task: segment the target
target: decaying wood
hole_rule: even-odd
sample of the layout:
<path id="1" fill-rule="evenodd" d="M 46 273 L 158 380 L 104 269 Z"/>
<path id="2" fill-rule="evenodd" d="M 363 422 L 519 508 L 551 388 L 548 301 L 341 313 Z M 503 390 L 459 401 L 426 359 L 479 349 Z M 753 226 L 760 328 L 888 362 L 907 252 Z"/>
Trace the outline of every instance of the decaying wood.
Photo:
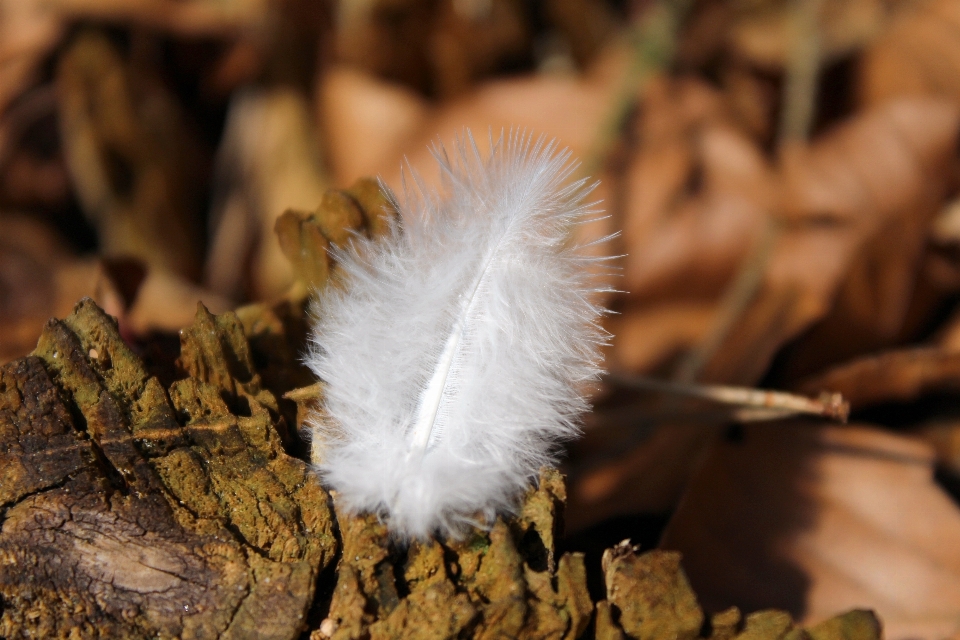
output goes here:
<path id="1" fill-rule="evenodd" d="M 4 603 L 0 633 L 5 636 L 67 637 L 79 630 L 81 637 L 296 637 L 305 622 L 320 571 L 334 560 L 336 544 L 328 497 L 304 464 L 283 452 L 275 425 L 278 418 L 264 395 L 247 394 L 251 382 L 232 379 L 229 373 L 181 379 L 165 390 L 120 339 L 114 321 L 87 300 L 66 320 L 49 322 L 33 355 L 2 368 L 2 414 L 4 519 L 0 543 L 0 581 Z M 183 358 L 236 356 L 221 346 L 227 331 L 210 332 L 193 344 L 185 337 Z M 203 309 L 193 329 L 204 329 Z"/>
<path id="2" fill-rule="evenodd" d="M 436 541 L 397 546 L 375 516 L 350 516 L 336 511 L 336 496 L 325 491 L 304 461 L 288 454 L 290 415 L 276 395 L 302 380 L 289 356 L 296 330 L 292 308 L 250 307 L 216 317 L 200 306 L 194 324 L 182 332 L 178 379 L 165 387 L 121 339 L 115 321 L 87 299 L 66 320 L 50 320 L 33 354 L 0 368 L 0 598 L 0 637 L 55 637 L 334 638 L 510 638 L 651 637 L 664 630 L 679 637 L 754 638 L 804 637 L 786 613 L 776 612 L 761 632 L 759 618 L 726 611 L 709 626 L 682 572 L 678 553 L 654 551 L 641 555 L 626 542 L 607 552 L 603 561 L 608 599 L 594 606 L 587 588 L 585 555 L 556 552 L 566 495 L 562 475 L 546 469 L 516 515 L 459 541 Z M 877 623 L 863 624 L 862 616 L 849 625 L 842 619 L 816 638 L 877 638 Z"/>

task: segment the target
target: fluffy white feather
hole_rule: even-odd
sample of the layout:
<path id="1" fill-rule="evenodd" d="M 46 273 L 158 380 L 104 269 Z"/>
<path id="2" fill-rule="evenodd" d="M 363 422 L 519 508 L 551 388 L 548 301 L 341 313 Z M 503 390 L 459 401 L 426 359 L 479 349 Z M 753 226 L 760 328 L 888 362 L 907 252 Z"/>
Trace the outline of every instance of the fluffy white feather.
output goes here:
<path id="1" fill-rule="evenodd" d="M 323 410 L 310 424 L 324 454 L 317 467 L 326 483 L 338 491 L 338 501 L 354 512 L 378 512 L 396 536 L 422 538 L 436 531 L 455 536 L 466 525 L 510 509 L 542 465 L 554 463 L 559 443 L 578 434 L 580 416 L 588 407 L 580 392 L 599 375 L 599 349 L 607 336 L 598 325 L 596 262 L 602 261 L 571 241 L 573 228 L 595 217 L 583 198 L 591 189 L 582 181 L 571 182 L 570 152 L 558 152 L 554 144 L 517 134 L 493 143 L 490 158 L 483 158 L 469 132 L 451 160 L 443 149 L 434 150 L 445 180 L 444 194 L 428 193 L 415 175 L 420 194 L 407 190 L 401 222 L 384 241 L 357 240 L 337 257 L 346 279 L 342 288 L 329 287 L 319 298 L 308 364 L 325 385 Z"/>

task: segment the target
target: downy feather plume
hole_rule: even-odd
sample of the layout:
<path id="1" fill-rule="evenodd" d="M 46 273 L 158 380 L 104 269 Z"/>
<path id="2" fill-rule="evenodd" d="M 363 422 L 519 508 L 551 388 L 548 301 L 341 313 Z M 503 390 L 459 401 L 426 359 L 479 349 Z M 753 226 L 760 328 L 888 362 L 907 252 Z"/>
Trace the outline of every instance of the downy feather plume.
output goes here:
<path id="1" fill-rule="evenodd" d="M 603 310 L 596 305 L 598 259 L 570 240 L 576 226 L 597 218 L 583 199 L 593 187 L 569 178 L 576 166 L 552 144 L 517 133 L 491 144 L 491 155 L 484 159 L 469 131 L 451 159 L 443 149 L 433 149 L 445 179 L 443 195 L 427 190 L 416 175 L 419 194 L 407 189 L 401 220 L 384 241 L 357 239 L 338 255 L 345 286 L 326 288 L 314 309 L 316 319 L 307 363 L 325 385 L 322 411 L 311 419 L 319 473 L 349 511 L 378 513 L 399 538 L 423 538 L 435 532 L 456 536 L 467 526 L 514 508 L 518 496 L 543 465 L 554 463 L 559 443 L 578 434 L 580 416 L 588 407 L 581 391 L 599 375 L 600 349 L 607 337 L 596 321 Z"/>

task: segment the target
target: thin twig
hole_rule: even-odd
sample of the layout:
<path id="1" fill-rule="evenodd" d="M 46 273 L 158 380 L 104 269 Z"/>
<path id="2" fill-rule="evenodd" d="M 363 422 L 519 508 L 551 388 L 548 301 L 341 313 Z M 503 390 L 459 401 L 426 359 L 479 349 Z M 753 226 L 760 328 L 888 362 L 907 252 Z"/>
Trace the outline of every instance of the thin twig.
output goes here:
<path id="1" fill-rule="evenodd" d="M 721 385 L 704 385 L 664 381 L 645 377 L 610 374 L 610 378 L 615 382 L 625 387 L 695 397 L 745 409 L 737 420 L 753 421 L 777 419 L 794 415 L 811 415 L 829 418 L 845 423 L 849 415 L 849 404 L 843 399 L 841 394 L 825 392 L 815 399 L 785 392 Z"/>

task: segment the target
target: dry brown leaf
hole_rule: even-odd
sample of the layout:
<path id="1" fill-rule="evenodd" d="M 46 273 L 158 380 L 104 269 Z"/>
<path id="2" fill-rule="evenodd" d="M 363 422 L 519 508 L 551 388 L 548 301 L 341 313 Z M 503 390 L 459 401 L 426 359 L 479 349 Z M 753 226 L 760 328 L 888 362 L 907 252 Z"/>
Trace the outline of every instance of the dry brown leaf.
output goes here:
<path id="1" fill-rule="evenodd" d="M 60 216 L 72 197 L 72 193 L 66 166 L 61 153 L 50 149 L 51 140 L 56 121 L 57 101 L 56 90 L 51 83 L 23 92 L 15 103 L 5 110 L 0 118 L 0 200 L 4 208 L 15 209 L 38 209 L 57 212 Z"/>
<path id="2" fill-rule="evenodd" d="M 528 61 L 533 37 L 526 4 L 518 0 L 442 0 L 433 12 L 436 19 L 435 26 L 428 43 L 428 51 L 434 77 L 432 89 L 439 96 L 447 98 L 467 92 L 480 78 L 491 75 L 506 63 Z"/>
<path id="3" fill-rule="evenodd" d="M 922 3 L 914 0 L 861 0 L 794 2 L 787 0 L 764 0 L 749 2 L 725 2 L 721 0 L 699 1 L 682 33 L 678 59 L 681 68 L 694 68 L 711 74 L 718 68 L 721 81 L 742 122 L 758 140 L 771 141 L 784 88 L 784 74 L 796 52 L 797 36 L 803 37 L 804 54 L 818 57 L 822 67 L 834 71 L 884 33 L 891 21 Z M 819 109 L 829 113 L 845 100 L 846 81 L 839 87 L 830 79 L 822 96 L 817 100 Z M 816 23 L 815 38 L 805 37 L 803 23 L 808 13 Z M 842 97 L 838 102 L 837 87 Z"/>
<path id="4" fill-rule="evenodd" d="M 780 286 L 795 286 L 803 293 L 802 304 L 809 310 L 804 322 L 820 321 L 792 350 L 784 374 L 795 379 L 857 354 L 875 350 L 898 341 L 909 314 L 929 232 L 929 227 L 952 180 L 955 142 L 960 122 L 960 114 L 954 106 L 936 99 L 902 99 L 874 108 L 813 146 L 801 156 L 792 156 L 785 168 L 787 216 L 825 217 L 838 221 L 835 228 L 807 227 L 785 237 L 783 257 L 772 262 L 769 278 Z"/>
<path id="5" fill-rule="evenodd" d="M 609 4 L 599 0 L 549 0 L 545 3 L 544 12 L 545 16 L 568 41 L 572 56 L 582 66 L 586 66 L 608 41 L 617 28 L 617 17 Z"/>
<path id="6" fill-rule="evenodd" d="M 354 0 L 348 0 L 339 4 L 337 14 L 338 29 L 336 46 L 338 58 L 357 66 L 372 74 L 422 89 L 427 89 L 430 83 L 428 41 L 435 21 L 432 10 L 436 4 L 428 0 L 379 0 L 374 2 Z"/>
<path id="7" fill-rule="evenodd" d="M 771 205 L 770 170 L 757 147 L 731 125 L 720 95 L 696 79 L 654 80 L 646 89 L 644 106 L 634 134 L 642 142 L 622 176 L 613 178 L 612 191 L 621 194 L 613 210 L 624 236 L 618 249 L 626 254 L 623 280 L 616 285 L 627 292 L 618 309 L 620 315 L 610 318 L 608 327 L 615 336 L 632 336 L 617 340 L 609 356 L 610 368 L 637 371 L 654 371 L 668 364 L 702 338 L 710 324 L 716 299 L 751 246 L 762 233 Z"/>
<path id="8" fill-rule="evenodd" d="M 916 347 L 889 351 L 876 355 L 867 356 L 836 366 L 804 382 L 800 387 L 800 393 L 816 393 L 823 390 L 841 393 L 854 410 L 882 403 L 906 402 L 915 401 L 927 394 L 960 392 L 960 353 L 937 347 Z"/>
<path id="9" fill-rule="evenodd" d="M 936 192 L 944 193 L 958 120 L 952 108 L 936 100 L 896 102 L 866 113 L 792 157 L 773 179 L 762 168 L 737 172 L 735 166 L 750 167 L 751 162 L 734 163 L 710 182 L 716 191 L 733 194 L 763 212 L 764 189 L 777 188 L 775 204 L 786 220 L 772 247 L 760 288 L 702 373 L 707 380 L 733 384 L 755 384 L 775 354 L 821 318 L 845 317 L 844 321 L 823 322 L 800 345 L 816 338 L 830 345 L 791 349 L 783 367 L 792 377 L 824 362 L 895 340 L 913 291 L 911 277 L 884 265 L 884 258 L 901 269 L 913 262 L 916 275 L 927 228 L 920 223 L 936 210 Z M 648 440 L 627 438 L 619 456 L 593 469 L 588 446 L 574 449 L 570 496 L 578 528 L 616 514 L 669 509 L 679 497 L 692 464 L 715 432 L 706 427 L 689 426 L 657 430 Z M 683 254 L 689 259 L 671 262 L 673 272 L 661 272 L 658 287 L 640 303 L 631 304 L 632 291 L 609 325 L 616 337 L 609 361 L 614 370 L 665 373 L 676 358 L 700 343 L 716 316 L 716 294 L 701 289 L 693 280 L 711 278 L 710 268 L 698 272 L 699 248 L 691 241 Z M 858 279 L 863 272 L 887 275 L 888 282 Z M 638 429 L 639 416 L 618 427 L 627 434 Z M 707 258 L 712 253 L 701 236 L 693 235 Z M 730 255 L 747 250 L 731 237 Z M 657 234 L 647 231 L 646 245 L 655 246 Z M 869 301 L 873 315 L 858 311 Z M 743 235 L 756 232 L 746 224 L 742 226 Z"/>
<path id="10" fill-rule="evenodd" d="M 228 2 L 213 0 L 45 0 L 41 2 L 25 2 L 35 11 L 44 11 L 66 21 L 83 20 L 121 23 L 168 30 L 183 36 L 213 36 L 234 33 L 257 26 L 270 0 L 240 0 Z"/>
<path id="11" fill-rule="evenodd" d="M 953 0 L 930 0 L 904 12 L 866 52 L 860 65 L 861 75 L 859 86 L 861 101 L 868 106 L 890 99 L 905 95 L 929 95 L 942 96 L 960 103 L 960 5 Z"/>
<path id="12" fill-rule="evenodd" d="M 239 0 L 228 2 L 212 0 L 1 0 L 0 6 L 0 114 L 23 91 L 38 81 L 42 74 L 42 65 L 55 50 L 71 26 L 77 23 L 118 24 L 168 32 L 187 38 L 212 38 L 227 41 L 245 41 L 248 49 L 251 42 L 259 42 L 269 38 L 268 32 L 278 21 L 270 14 L 280 2 L 273 0 Z"/>
<path id="13" fill-rule="evenodd" d="M 623 9 L 598 0 L 554 0 L 534 5 L 517 0 L 349 0 L 339 4 L 335 47 L 339 60 L 380 78 L 400 83 L 444 100 L 468 92 L 479 82 L 497 75 L 537 67 L 543 70 L 570 72 L 576 67 L 586 68 L 622 25 Z"/>
<path id="14" fill-rule="evenodd" d="M 345 187 L 363 176 L 373 175 L 372 170 L 382 165 L 385 157 L 399 157 L 401 144 L 421 126 L 429 111 L 427 102 L 412 91 L 396 84 L 377 79 L 368 74 L 346 66 L 334 65 L 325 72 L 318 86 L 317 102 L 321 111 L 319 119 L 326 144 L 326 151 L 331 161 L 331 171 L 334 184 Z"/>
<path id="15" fill-rule="evenodd" d="M 718 94 L 695 80 L 674 82 L 654 83 L 648 90 L 638 134 L 643 143 L 625 176 L 627 192 L 623 204 L 623 244 L 628 254 L 622 287 L 631 300 L 648 301 L 663 297 L 713 297 L 733 273 L 742 256 L 761 231 L 771 204 L 770 171 L 757 146 L 726 122 Z"/>
<path id="16" fill-rule="evenodd" d="M 4 112 L 18 95 L 38 80 L 43 59 L 61 38 L 64 26 L 57 16 L 40 2 L 17 0 L 3 0 L 0 4 L 0 113 Z"/>
<path id="17" fill-rule="evenodd" d="M 404 85 L 445 100 L 466 93 L 479 82 L 507 69 L 515 71 L 519 67 L 532 67 L 536 57 L 547 58 L 547 41 L 535 42 L 536 29 L 543 29 L 542 21 L 556 26 L 552 35 L 554 52 L 567 59 L 567 67 L 588 62 L 615 28 L 614 11 L 604 3 L 590 0 L 555 0 L 538 7 L 515 0 L 348 0 L 339 4 L 336 47 L 339 60 L 377 77 Z"/>
<path id="18" fill-rule="evenodd" d="M 645 434 L 640 432 L 639 445 L 626 439 L 622 454 L 612 459 L 606 457 L 592 458 L 579 454 L 579 443 L 571 454 L 572 467 L 568 470 L 568 485 L 569 507 L 566 517 L 568 532 L 578 531 L 617 515 L 643 513 L 665 514 L 674 508 L 696 466 L 697 462 L 716 434 L 716 428 L 699 425 L 673 425 Z M 591 446 L 591 436 L 588 431 L 582 446 Z M 628 425 L 628 429 L 638 430 L 637 425 Z"/>
<path id="19" fill-rule="evenodd" d="M 613 346 L 606 353 L 606 361 L 611 370 L 670 374 L 666 367 L 675 362 L 694 345 L 698 344 L 709 328 L 716 314 L 716 304 L 714 299 L 701 300 L 659 300 L 648 306 L 638 305 L 627 309 L 620 315 L 607 320 L 606 326 L 614 336 Z"/>
<path id="20" fill-rule="evenodd" d="M 902 348 L 862 357 L 829 369 L 806 381 L 799 387 L 802 392 L 827 389 L 842 393 L 855 410 L 910 403 L 911 408 L 907 413 L 899 412 L 895 419 L 898 423 L 905 419 L 911 432 L 927 441 L 936 453 L 938 465 L 954 477 L 943 476 L 952 483 L 960 473 L 960 425 L 952 408 L 953 398 L 960 390 L 960 355 L 955 348 L 941 341 L 940 345 Z M 880 416 L 883 409 L 877 408 L 873 411 Z"/>
<path id="21" fill-rule="evenodd" d="M 451 148 L 454 137 L 470 128 L 483 149 L 486 145 L 488 130 L 496 139 L 501 131 L 519 130 L 545 136 L 570 149 L 575 157 L 584 159 L 590 151 L 613 97 L 625 63 L 623 50 L 610 50 L 588 73 L 578 76 L 535 76 L 484 83 L 471 92 L 434 110 L 392 156 L 381 157 L 376 165 L 371 165 L 365 172 L 371 175 L 382 175 L 389 186 L 399 193 L 401 166 L 405 157 L 413 169 L 419 171 L 428 185 L 439 185 L 439 173 L 428 146 L 438 140 Z"/>
<path id="22" fill-rule="evenodd" d="M 175 274 L 157 269 L 148 269 L 134 296 L 122 314 L 117 314 L 121 321 L 121 329 L 129 330 L 134 336 L 146 336 L 153 332 L 176 332 L 193 322 L 198 303 L 202 303 L 214 313 L 225 313 L 234 307 L 230 300 L 197 285 Z"/>
<path id="23" fill-rule="evenodd" d="M 0 361 L 6 362 L 29 352 L 39 336 L 43 323 L 50 314 L 54 289 L 52 269 L 58 256 L 67 257 L 63 245 L 45 226 L 24 217 L 17 218 L 7 215 L 0 218 L 0 314 Z M 53 263 L 49 260 L 46 256 L 53 256 Z"/>
<path id="24" fill-rule="evenodd" d="M 157 269 L 149 270 L 136 260 L 106 260 L 93 257 L 77 258 L 48 227 L 30 218 L 6 214 L 0 216 L 0 361 L 6 362 L 30 352 L 34 348 L 46 322 L 52 317 L 68 315 L 78 301 L 88 297 L 120 321 L 120 328 L 126 338 L 144 337 L 154 331 L 175 332 L 193 321 L 198 300 L 221 313 L 231 307 L 226 300 L 189 282 L 177 275 Z"/>
<path id="25" fill-rule="evenodd" d="M 819 320 L 819 324 L 793 350 L 785 369 L 790 377 L 808 374 L 827 364 L 895 341 L 906 319 L 929 225 L 951 180 L 954 143 L 960 123 L 960 116 L 953 106 L 933 99 L 905 99 L 871 109 L 804 149 L 795 149 L 786 155 L 781 174 L 781 206 L 787 227 L 775 244 L 760 295 L 705 370 L 707 379 L 736 383 L 753 383 L 766 369 L 773 355 L 785 343 Z M 771 296 L 783 301 L 771 305 Z"/>
<path id="26" fill-rule="evenodd" d="M 953 145 L 959 118 L 952 106 L 931 99 L 895 102 L 863 114 L 807 147 L 788 150 L 778 171 L 768 166 L 752 142 L 726 125 L 700 126 L 695 151 L 682 143 L 658 149 L 655 141 L 643 147 L 627 174 L 624 226 L 626 304 L 610 325 L 615 335 L 639 336 L 638 327 L 651 332 L 648 314 L 671 320 L 662 330 L 653 330 L 663 348 L 639 344 L 633 339 L 616 341 L 612 366 L 647 372 L 663 367 L 669 357 L 696 345 L 710 325 L 702 322 L 705 307 L 715 302 L 752 245 L 762 241 L 762 227 L 774 212 L 784 219 L 763 268 L 762 287 L 703 374 L 713 381 L 751 384 L 764 372 L 777 349 L 839 305 L 822 328 L 809 339 L 832 340 L 830 346 L 798 351 L 796 371 L 812 371 L 818 358 L 835 358 L 889 343 L 898 336 L 908 314 L 930 220 L 950 181 Z M 680 302 L 696 314 L 684 323 L 665 311 Z M 700 189 L 689 192 L 690 175 L 699 175 Z"/>
<path id="27" fill-rule="evenodd" d="M 865 426 L 831 427 L 800 423 L 745 428 L 741 436 L 717 443 L 701 466 L 664 536 L 662 547 L 684 553 L 684 567 L 707 610 L 718 610 L 735 603 L 746 610 L 774 606 L 792 611 L 807 623 L 819 621 L 849 607 L 876 609 L 889 639 L 942 637 L 960 632 L 960 513 L 949 497 L 932 481 L 932 451 L 922 443 Z"/>
<path id="28" fill-rule="evenodd" d="M 319 203 L 325 190 L 329 185 L 321 159 L 312 109 L 305 95 L 295 89 L 278 87 L 270 89 L 250 89 L 236 95 L 232 100 L 223 137 L 216 161 L 211 241 L 206 266 L 205 285 L 220 295 L 237 300 L 245 298 L 272 300 L 284 294 L 294 282 L 292 270 L 274 235 L 275 220 L 287 209 L 313 210 Z"/>

